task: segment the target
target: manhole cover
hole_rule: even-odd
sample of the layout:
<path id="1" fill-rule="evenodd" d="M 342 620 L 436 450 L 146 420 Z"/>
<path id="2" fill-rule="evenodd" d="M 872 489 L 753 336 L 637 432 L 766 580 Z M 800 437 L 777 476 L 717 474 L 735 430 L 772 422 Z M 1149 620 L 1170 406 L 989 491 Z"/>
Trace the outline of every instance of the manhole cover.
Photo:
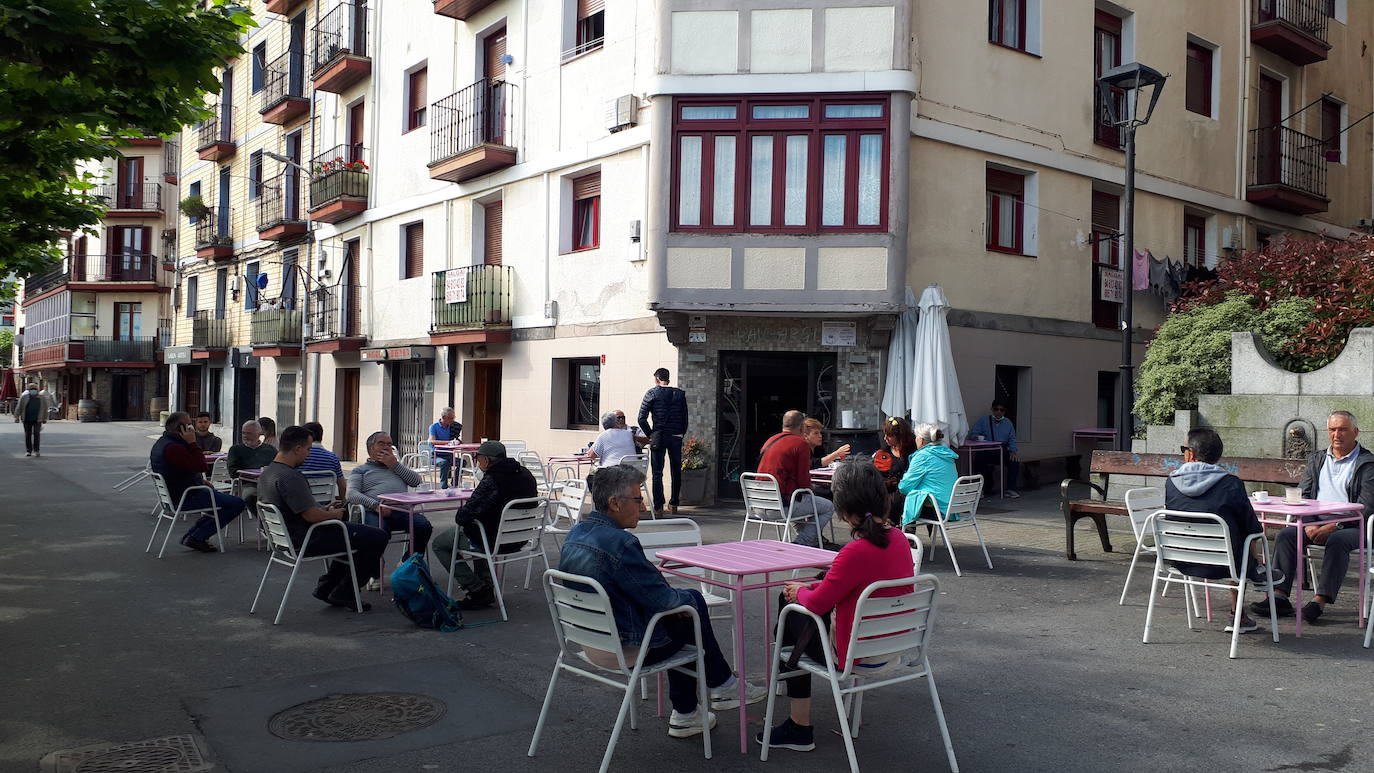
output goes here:
<path id="1" fill-rule="evenodd" d="M 193 773 L 210 770 L 212 765 L 207 763 L 193 737 L 189 734 L 141 741 L 98 745 L 56 752 L 44 759 L 43 770 L 55 773 Z"/>
<path id="2" fill-rule="evenodd" d="M 296 741 L 361 741 L 386 739 L 430 726 L 446 716 L 446 706 L 442 701 L 423 695 L 399 693 L 367 693 L 363 694 L 339 694 L 291 707 L 273 716 L 269 723 L 269 730 L 275 737 Z"/>

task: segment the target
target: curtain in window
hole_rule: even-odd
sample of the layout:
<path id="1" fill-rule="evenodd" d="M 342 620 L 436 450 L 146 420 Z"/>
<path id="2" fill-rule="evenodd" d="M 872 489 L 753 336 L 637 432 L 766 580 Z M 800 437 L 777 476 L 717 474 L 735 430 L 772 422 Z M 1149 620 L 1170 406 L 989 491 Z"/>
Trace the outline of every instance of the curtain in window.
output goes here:
<path id="1" fill-rule="evenodd" d="M 786 165 L 784 173 L 784 210 L 783 225 L 788 226 L 804 226 L 806 222 L 806 200 L 808 149 L 809 137 L 805 135 L 794 135 L 786 137 Z"/>
<path id="2" fill-rule="evenodd" d="M 699 226 L 701 209 L 702 145 L 702 138 L 698 136 L 681 136 L 679 183 L 679 224 L 685 226 Z"/>
<path id="3" fill-rule="evenodd" d="M 737 107 L 732 105 L 723 105 L 721 106 L 686 106 L 682 108 L 681 114 L 682 120 L 734 120 L 737 116 Z"/>
<path id="4" fill-rule="evenodd" d="M 845 192 L 846 135 L 826 135 L 823 139 L 822 204 L 821 226 L 844 226 Z"/>
<path id="5" fill-rule="evenodd" d="M 584 199 L 576 202 L 575 213 L 576 222 L 575 227 L 574 249 L 578 249 L 596 246 L 595 218 L 596 210 L 596 199 Z"/>
<path id="6" fill-rule="evenodd" d="M 988 222 L 992 228 L 994 212 L 996 216 L 996 227 L 992 242 L 996 246 L 1010 250 L 1017 249 L 1017 236 L 1016 231 L 1018 199 L 1011 194 L 1002 192 L 988 191 Z"/>
<path id="7" fill-rule="evenodd" d="M 752 226 L 771 226 L 772 203 L 773 153 L 775 140 L 772 135 L 751 137 L 749 206 L 750 210 L 749 221 Z"/>
<path id="8" fill-rule="evenodd" d="M 875 226 L 880 224 L 881 183 L 883 139 L 881 135 L 870 134 L 859 136 L 857 196 L 857 226 Z"/>
<path id="9" fill-rule="evenodd" d="M 719 226 L 734 226 L 735 191 L 736 136 L 716 136 L 714 140 L 713 211 L 712 224 Z"/>

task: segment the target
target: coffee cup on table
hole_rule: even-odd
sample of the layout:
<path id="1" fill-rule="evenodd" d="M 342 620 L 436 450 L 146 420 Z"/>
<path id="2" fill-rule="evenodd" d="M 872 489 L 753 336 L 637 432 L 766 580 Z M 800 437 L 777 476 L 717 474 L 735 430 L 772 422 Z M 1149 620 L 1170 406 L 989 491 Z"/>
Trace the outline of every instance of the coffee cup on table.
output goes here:
<path id="1" fill-rule="evenodd" d="M 1303 501 L 1302 490 L 1298 487 L 1286 487 L 1285 490 L 1284 500 L 1288 503 L 1300 503 Z"/>
<path id="2" fill-rule="evenodd" d="M 1261 503 L 1265 503 L 1269 502 L 1270 498 L 1269 492 L 1261 490 L 1253 492 L 1254 501 Z"/>

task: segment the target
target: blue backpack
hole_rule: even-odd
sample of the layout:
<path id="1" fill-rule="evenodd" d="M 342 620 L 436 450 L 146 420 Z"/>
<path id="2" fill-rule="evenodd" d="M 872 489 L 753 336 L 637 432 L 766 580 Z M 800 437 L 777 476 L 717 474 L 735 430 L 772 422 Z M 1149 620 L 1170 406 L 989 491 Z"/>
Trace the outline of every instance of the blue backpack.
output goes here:
<path id="1" fill-rule="evenodd" d="M 436 586 L 429 571 L 424 554 L 415 553 L 401 563 L 390 575 L 394 602 L 401 614 L 422 628 L 451 632 L 463 628 L 462 611 L 455 602 Z"/>

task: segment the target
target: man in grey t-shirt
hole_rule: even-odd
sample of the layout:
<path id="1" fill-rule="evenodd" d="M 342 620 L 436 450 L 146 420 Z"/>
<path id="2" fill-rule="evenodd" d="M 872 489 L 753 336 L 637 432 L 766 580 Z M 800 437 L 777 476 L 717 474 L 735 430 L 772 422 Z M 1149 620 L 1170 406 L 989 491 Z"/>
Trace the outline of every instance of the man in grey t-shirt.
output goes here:
<path id="1" fill-rule="evenodd" d="M 278 439 L 278 452 L 271 464 L 264 468 L 258 483 L 259 501 L 276 507 L 281 511 L 286 528 L 295 549 L 305 556 L 338 553 L 344 551 L 344 532 L 337 527 L 330 526 L 318 529 L 312 534 L 309 544 L 304 544 L 306 534 L 314 524 L 332 520 L 344 521 L 346 510 L 341 506 L 321 507 L 312 494 L 308 481 L 297 468 L 307 459 L 313 440 L 311 433 L 302 427 L 292 426 L 283 431 Z M 353 549 L 354 581 L 360 588 L 377 576 L 380 560 L 390 538 L 386 531 L 362 524 L 346 523 L 349 546 Z M 349 607 L 354 604 L 354 588 L 349 585 L 347 563 L 337 560 L 331 562 L 328 572 L 320 577 L 313 595 L 331 605 Z M 363 603 L 363 610 L 370 609 L 370 604 Z"/>

